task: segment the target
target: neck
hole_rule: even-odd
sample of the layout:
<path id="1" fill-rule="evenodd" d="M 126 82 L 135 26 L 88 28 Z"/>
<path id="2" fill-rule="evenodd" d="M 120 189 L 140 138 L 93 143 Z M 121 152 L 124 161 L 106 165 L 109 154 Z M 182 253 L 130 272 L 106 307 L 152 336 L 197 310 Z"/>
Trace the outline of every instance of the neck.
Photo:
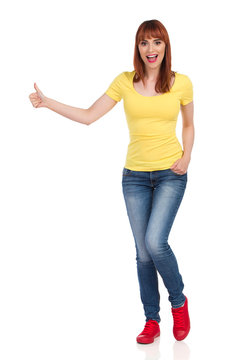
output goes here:
<path id="1" fill-rule="evenodd" d="M 146 73 L 145 72 L 145 77 L 147 81 L 156 81 L 159 73 L 159 67 L 154 69 L 148 68 L 145 69 Z"/>

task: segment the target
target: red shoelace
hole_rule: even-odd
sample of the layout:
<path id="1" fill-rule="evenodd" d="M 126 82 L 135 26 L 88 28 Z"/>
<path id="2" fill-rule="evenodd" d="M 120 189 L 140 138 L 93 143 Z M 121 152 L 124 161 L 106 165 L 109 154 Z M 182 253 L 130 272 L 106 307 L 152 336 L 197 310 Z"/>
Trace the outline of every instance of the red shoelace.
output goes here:
<path id="1" fill-rule="evenodd" d="M 151 335 L 153 328 L 155 328 L 157 326 L 156 322 L 152 320 L 148 320 L 145 325 L 144 329 L 141 334 L 142 335 Z"/>
<path id="2" fill-rule="evenodd" d="M 184 328 L 184 307 L 179 307 L 181 308 L 174 308 L 172 312 L 173 314 L 174 322 L 174 326 L 177 328 Z"/>

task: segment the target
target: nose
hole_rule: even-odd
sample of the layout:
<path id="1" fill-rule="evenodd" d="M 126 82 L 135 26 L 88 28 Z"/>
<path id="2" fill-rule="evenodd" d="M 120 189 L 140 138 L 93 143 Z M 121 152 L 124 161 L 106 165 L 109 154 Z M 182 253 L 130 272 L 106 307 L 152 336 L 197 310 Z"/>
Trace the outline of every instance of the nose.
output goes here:
<path id="1" fill-rule="evenodd" d="M 154 46 L 155 45 L 150 43 L 149 46 L 148 51 L 151 52 L 153 50 Z"/>

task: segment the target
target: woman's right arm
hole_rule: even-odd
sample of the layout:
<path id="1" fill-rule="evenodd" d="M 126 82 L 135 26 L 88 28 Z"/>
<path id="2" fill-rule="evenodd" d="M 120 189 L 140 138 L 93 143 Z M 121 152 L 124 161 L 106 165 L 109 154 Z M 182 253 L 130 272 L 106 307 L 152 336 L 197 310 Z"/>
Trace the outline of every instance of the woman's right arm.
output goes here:
<path id="1" fill-rule="evenodd" d="M 35 108 L 41 107 L 45 107 L 59 114 L 72 120 L 86 125 L 90 125 L 92 123 L 97 120 L 108 112 L 115 106 L 117 102 L 104 93 L 103 95 L 92 104 L 92 106 L 87 109 L 83 109 L 67 105 L 45 96 L 43 94 L 37 86 L 34 82 L 34 87 L 36 92 L 29 95 L 30 100 Z"/>

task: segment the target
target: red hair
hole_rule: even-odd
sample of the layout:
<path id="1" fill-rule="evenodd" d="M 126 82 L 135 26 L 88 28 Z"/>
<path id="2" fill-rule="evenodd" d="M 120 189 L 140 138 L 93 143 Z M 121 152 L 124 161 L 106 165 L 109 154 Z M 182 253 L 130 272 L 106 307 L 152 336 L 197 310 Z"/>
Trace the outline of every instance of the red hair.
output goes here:
<path id="1" fill-rule="evenodd" d="M 139 43 L 143 40 L 152 37 L 161 39 L 165 44 L 165 54 L 161 64 L 158 76 L 155 87 L 155 91 L 163 93 L 168 92 L 170 89 L 171 79 L 173 75 L 174 77 L 176 72 L 171 70 L 171 49 L 170 42 L 167 30 L 161 22 L 155 19 L 145 21 L 140 25 L 138 29 L 135 37 L 135 41 L 134 58 L 133 63 L 136 74 L 134 75 L 133 82 L 137 82 L 141 79 L 145 85 L 144 79 L 145 71 L 145 65 L 140 55 L 138 47 Z"/>

